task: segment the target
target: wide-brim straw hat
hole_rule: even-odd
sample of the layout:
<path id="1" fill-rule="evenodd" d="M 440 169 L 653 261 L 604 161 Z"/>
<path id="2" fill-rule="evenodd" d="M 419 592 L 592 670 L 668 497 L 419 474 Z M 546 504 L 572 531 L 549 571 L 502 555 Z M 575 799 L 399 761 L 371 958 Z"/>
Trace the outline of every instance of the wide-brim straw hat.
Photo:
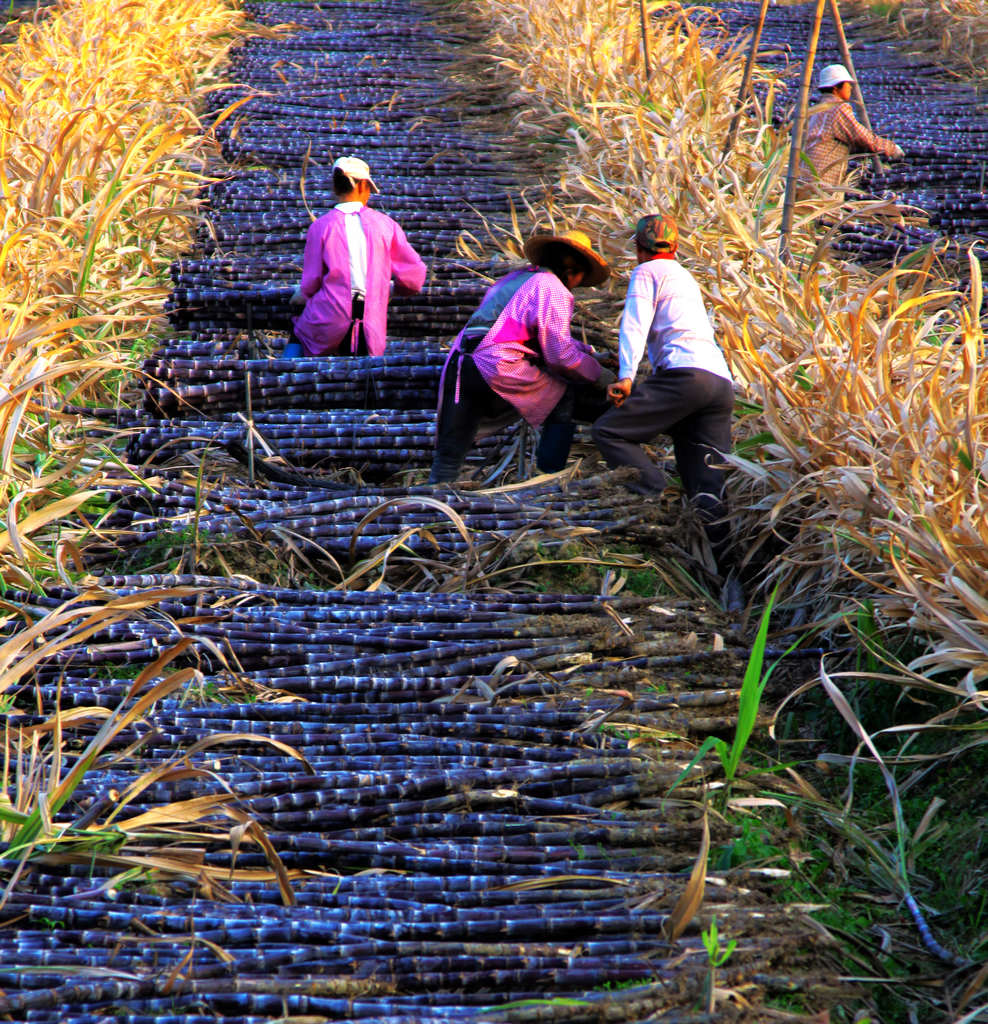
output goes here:
<path id="1" fill-rule="evenodd" d="M 601 284 L 609 277 L 610 267 L 604 258 L 594 251 L 591 240 L 584 232 L 575 229 L 559 234 L 541 234 L 530 237 L 524 246 L 524 254 L 534 265 L 540 265 L 542 255 L 546 247 L 554 243 L 561 243 L 573 249 L 587 262 L 589 270 L 581 283 L 585 286 L 593 286 Z"/>

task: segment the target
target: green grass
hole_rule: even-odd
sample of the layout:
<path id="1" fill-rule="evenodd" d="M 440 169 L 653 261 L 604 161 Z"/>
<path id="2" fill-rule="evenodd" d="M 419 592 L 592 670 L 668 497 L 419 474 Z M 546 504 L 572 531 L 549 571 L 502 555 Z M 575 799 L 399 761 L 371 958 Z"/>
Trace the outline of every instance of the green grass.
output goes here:
<path id="1" fill-rule="evenodd" d="M 763 671 L 770 617 L 775 597 L 774 591 L 762 613 L 742 682 L 735 735 L 730 744 L 717 736 L 706 736 L 693 759 L 680 775 L 674 786 L 682 782 L 711 749 L 716 753 L 721 763 L 727 785 L 724 789 L 725 800 L 737 775 L 743 755 L 755 729 L 765 687 L 778 661 Z"/>

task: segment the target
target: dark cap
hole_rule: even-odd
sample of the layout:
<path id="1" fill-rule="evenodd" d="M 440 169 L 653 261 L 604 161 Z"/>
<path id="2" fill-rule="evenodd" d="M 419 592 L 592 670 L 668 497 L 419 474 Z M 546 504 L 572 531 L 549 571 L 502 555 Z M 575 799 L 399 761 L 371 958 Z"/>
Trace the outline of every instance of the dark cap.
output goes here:
<path id="1" fill-rule="evenodd" d="M 674 221 L 666 215 L 655 214 L 642 217 L 637 223 L 634 236 L 636 244 L 644 250 L 651 253 L 666 252 L 675 252 L 678 245 L 678 230 Z"/>

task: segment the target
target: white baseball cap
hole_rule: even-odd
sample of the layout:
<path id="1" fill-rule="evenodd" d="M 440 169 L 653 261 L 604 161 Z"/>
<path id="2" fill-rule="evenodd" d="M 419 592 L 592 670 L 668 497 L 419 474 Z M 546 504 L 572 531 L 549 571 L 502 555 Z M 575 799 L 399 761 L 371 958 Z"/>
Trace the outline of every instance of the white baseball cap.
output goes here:
<path id="1" fill-rule="evenodd" d="M 367 180 L 375 191 L 379 191 L 371 176 L 368 164 L 360 158 L 352 157 L 339 157 L 333 164 L 333 171 L 338 169 L 353 181 Z"/>
<path id="2" fill-rule="evenodd" d="M 847 82 L 853 82 L 854 78 L 843 64 L 832 64 L 824 67 L 820 72 L 818 80 L 818 89 L 823 90 Z"/>

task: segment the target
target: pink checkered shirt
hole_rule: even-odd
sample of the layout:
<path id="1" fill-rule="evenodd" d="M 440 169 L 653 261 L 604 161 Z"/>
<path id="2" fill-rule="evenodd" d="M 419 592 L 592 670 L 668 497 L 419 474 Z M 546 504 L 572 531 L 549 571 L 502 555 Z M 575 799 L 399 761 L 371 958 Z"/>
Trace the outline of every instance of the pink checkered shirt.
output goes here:
<path id="1" fill-rule="evenodd" d="M 829 96 L 809 110 L 804 148 L 817 173 L 821 183 L 835 186 L 841 184 L 846 173 L 848 158 L 852 151 L 865 151 L 879 153 L 888 157 L 900 156 L 899 147 L 891 140 L 878 136 L 856 120 L 851 103 L 834 96 Z"/>
<path id="2" fill-rule="evenodd" d="M 480 373 L 495 392 L 511 403 L 525 420 L 534 426 L 540 426 L 562 396 L 566 388 L 565 377 L 576 378 L 595 384 L 602 369 L 589 347 L 571 337 L 570 327 L 574 306 L 573 296 L 559 278 L 549 271 L 541 271 L 523 284 L 508 302 L 493 326 L 474 351 L 473 358 Z"/>

